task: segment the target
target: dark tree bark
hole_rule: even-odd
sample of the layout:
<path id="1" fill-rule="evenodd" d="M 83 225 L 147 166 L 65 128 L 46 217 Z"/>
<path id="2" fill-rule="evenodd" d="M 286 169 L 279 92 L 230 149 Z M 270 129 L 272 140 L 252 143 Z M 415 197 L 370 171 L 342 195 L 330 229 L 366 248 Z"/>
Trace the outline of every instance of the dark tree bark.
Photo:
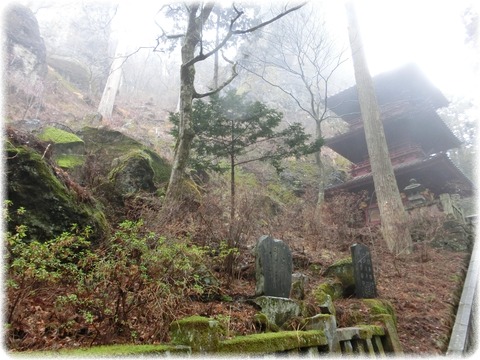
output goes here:
<path id="1" fill-rule="evenodd" d="M 412 239 L 408 228 L 406 212 L 402 203 L 390 158 L 379 109 L 371 76 L 370 76 L 363 49 L 354 7 L 351 2 L 347 2 L 346 7 L 348 19 L 349 36 L 360 107 L 373 177 L 376 196 L 380 212 L 382 233 L 390 251 L 396 255 L 410 254 L 412 245 Z"/>
<path id="2" fill-rule="evenodd" d="M 192 106 L 195 95 L 195 89 L 194 85 L 195 75 L 195 50 L 201 39 L 201 31 L 204 23 L 208 18 L 213 8 L 213 3 L 209 3 L 202 8 L 201 12 L 197 17 L 197 12 L 200 6 L 200 3 L 191 3 L 188 12 L 188 23 L 181 50 L 182 62 L 180 73 L 180 79 L 181 83 L 180 90 L 180 113 L 179 136 L 176 144 L 174 160 L 169 184 L 166 195 L 166 198 L 177 197 L 181 194 L 182 190 L 185 171 L 189 156 L 191 143 L 193 139 L 194 135 L 192 128 L 192 120 L 193 110 Z"/>

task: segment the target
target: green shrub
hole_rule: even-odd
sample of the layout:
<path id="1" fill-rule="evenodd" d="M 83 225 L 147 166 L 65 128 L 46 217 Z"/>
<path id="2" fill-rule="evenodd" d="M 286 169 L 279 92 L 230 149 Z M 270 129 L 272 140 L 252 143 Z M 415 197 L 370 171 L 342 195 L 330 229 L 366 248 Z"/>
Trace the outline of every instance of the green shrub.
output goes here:
<path id="1" fill-rule="evenodd" d="M 43 243 L 28 240 L 28 228 L 23 225 L 18 226 L 15 232 L 6 234 L 8 254 L 5 262 L 7 278 L 7 343 L 10 349 L 22 350 L 47 347 L 57 342 L 74 340 L 83 344 L 108 343 L 111 338 L 122 339 L 126 342 L 146 342 L 166 340 L 168 326 L 189 304 L 189 298 L 216 291 L 217 282 L 205 261 L 210 258 L 209 249 L 193 245 L 188 239 L 170 239 L 145 231 L 142 221 L 124 221 L 118 227 L 117 231 L 98 248 L 93 248 L 88 239 L 90 229 L 81 230 L 74 225 L 70 231 Z"/>

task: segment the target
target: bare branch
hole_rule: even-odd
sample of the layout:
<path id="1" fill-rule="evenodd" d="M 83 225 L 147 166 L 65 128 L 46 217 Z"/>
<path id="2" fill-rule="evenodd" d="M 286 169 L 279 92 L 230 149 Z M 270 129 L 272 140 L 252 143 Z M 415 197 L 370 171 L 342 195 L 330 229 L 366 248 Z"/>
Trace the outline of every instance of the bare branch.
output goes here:
<path id="1" fill-rule="evenodd" d="M 290 13 L 299 9 L 307 3 L 305 2 L 297 6 L 293 7 L 270 19 L 260 24 L 250 28 L 242 30 L 233 30 L 233 25 L 243 13 L 237 10 L 236 9 L 237 14 L 235 18 L 231 20 L 230 28 L 228 32 L 223 39 L 215 48 L 208 52 L 204 54 L 202 52 L 184 65 L 187 66 L 193 65 L 197 62 L 202 61 L 213 55 L 223 47 L 233 35 L 242 35 L 253 32 L 267 25 L 272 23 Z"/>
<path id="2" fill-rule="evenodd" d="M 220 91 L 227 86 L 235 79 L 238 74 L 236 70 L 236 65 L 238 64 L 234 64 L 232 68 L 232 75 L 223 83 L 220 86 L 213 90 L 206 93 L 204 93 L 200 94 L 195 92 L 194 97 L 195 98 L 200 98 L 207 97 L 219 92 Z"/>
<path id="3" fill-rule="evenodd" d="M 291 8 L 272 18 L 271 19 L 251 28 L 243 30 L 237 30 L 233 31 L 233 34 L 238 35 L 250 33 L 255 31 L 269 24 L 274 22 L 288 14 L 301 8 L 305 5 L 306 5 L 306 2 L 304 2 L 299 5 Z"/>

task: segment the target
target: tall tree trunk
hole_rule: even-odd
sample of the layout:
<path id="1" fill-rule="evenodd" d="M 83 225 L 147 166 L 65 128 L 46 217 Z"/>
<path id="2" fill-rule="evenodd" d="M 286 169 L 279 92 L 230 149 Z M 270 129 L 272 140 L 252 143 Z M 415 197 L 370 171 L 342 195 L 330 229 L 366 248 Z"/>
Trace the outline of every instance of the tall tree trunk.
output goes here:
<path id="1" fill-rule="evenodd" d="M 111 65 L 109 75 L 101 98 L 98 109 L 98 113 L 100 113 L 104 119 L 110 118 L 112 114 L 115 101 L 120 85 L 122 74 L 122 67 L 124 60 L 123 56 L 125 55 L 126 45 L 123 39 L 120 38 L 115 53 L 115 57 Z"/>
<path id="2" fill-rule="evenodd" d="M 321 147 L 315 154 L 315 158 L 316 164 L 318 171 L 318 194 L 316 208 L 316 212 L 318 216 L 320 212 L 322 204 L 324 203 L 325 191 L 325 181 L 324 177 L 325 177 L 324 165 L 321 156 Z M 315 119 L 316 125 L 316 129 L 315 134 L 316 140 L 322 139 L 321 119 Z"/>
<path id="3" fill-rule="evenodd" d="M 235 156 L 233 152 L 231 155 L 231 165 L 230 163 L 231 169 L 231 181 L 230 208 L 230 216 L 229 235 L 228 244 L 231 248 L 235 245 L 234 232 L 235 208 L 236 204 L 235 199 L 236 194 L 235 181 Z"/>
<path id="4" fill-rule="evenodd" d="M 354 7 L 349 0 L 346 4 L 351 50 L 360 107 L 363 120 L 368 151 L 374 183 L 381 219 L 382 234 L 390 251 L 397 255 L 411 253 L 412 239 L 407 224 L 407 216 L 399 192 L 390 158 L 379 109 L 376 98 L 372 79 L 369 73 L 363 49 Z"/>
<path id="5" fill-rule="evenodd" d="M 200 3 L 192 3 L 189 8 L 189 18 L 188 25 L 183 44 L 181 49 L 182 63 L 180 71 L 180 112 L 179 135 L 177 140 L 171 174 L 166 194 L 167 199 L 177 198 L 181 196 L 184 189 L 184 183 L 186 179 L 186 169 L 189 158 L 191 143 L 194 137 L 194 132 L 192 128 L 193 114 L 193 101 L 195 93 L 194 81 L 195 79 L 195 65 L 190 61 L 194 59 L 195 49 L 201 38 L 201 31 L 203 24 L 196 16 Z"/>
<path id="6" fill-rule="evenodd" d="M 235 246 L 234 230 L 234 223 L 236 208 L 236 201 L 235 196 L 236 198 L 235 177 L 235 139 L 235 121 L 233 117 L 230 121 L 230 152 L 231 182 L 230 186 L 231 190 L 230 199 L 230 216 L 229 235 L 228 244 L 231 248 Z"/>

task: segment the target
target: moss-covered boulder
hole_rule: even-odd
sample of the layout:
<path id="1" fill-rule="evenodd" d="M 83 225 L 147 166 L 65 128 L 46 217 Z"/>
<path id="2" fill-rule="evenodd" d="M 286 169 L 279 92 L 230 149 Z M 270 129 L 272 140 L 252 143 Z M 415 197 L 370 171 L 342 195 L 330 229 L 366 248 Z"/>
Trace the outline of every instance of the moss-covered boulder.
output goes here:
<path id="1" fill-rule="evenodd" d="M 338 299 L 343 297 L 344 293 L 344 289 L 342 283 L 335 279 L 330 279 L 325 282 L 317 286 L 313 291 L 313 297 L 320 308 L 323 314 L 330 314 L 335 315 L 336 311 L 333 302 Z"/>
<path id="2" fill-rule="evenodd" d="M 66 186 L 65 182 L 58 177 L 55 171 L 40 152 L 21 144 L 15 144 L 13 140 L 7 142 L 6 148 L 7 156 L 7 199 L 12 202 L 11 220 L 7 222 L 9 231 L 14 231 L 16 225 L 22 224 L 28 227 L 28 239 L 43 241 L 48 240 L 68 230 L 75 224 L 82 228 L 90 226 L 93 231 L 91 240 L 95 241 L 103 237 L 107 232 L 107 224 L 103 213 L 96 202 L 92 199 L 82 198 L 81 194 Z M 26 209 L 25 215 L 18 215 L 15 210 L 21 207 Z"/>
<path id="3" fill-rule="evenodd" d="M 168 182 L 171 170 L 171 165 L 151 149 L 132 138 L 118 131 L 106 128 L 100 128 L 86 127 L 76 133 L 84 141 L 88 157 L 89 167 L 95 169 L 95 176 L 101 178 L 112 180 L 112 175 L 117 174 L 122 168 L 129 167 L 125 162 L 138 163 L 148 163 L 148 167 L 153 171 L 153 175 L 151 179 L 156 187 L 162 186 Z M 146 171 L 150 174 L 150 169 Z"/>
<path id="4" fill-rule="evenodd" d="M 323 276 L 334 279 L 338 279 L 341 283 L 343 287 L 343 292 L 344 296 L 349 296 L 347 295 L 353 294 L 355 287 L 355 282 L 354 278 L 353 265 L 351 257 L 348 257 L 337 261 L 332 264 L 324 271 Z"/>
<path id="5" fill-rule="evenodd" d="M 152 160 L 148 153 L 142 150 L 134 150 L 119 158 L 115 159 L 114 164 L 116 165 L 109 174 L 109 178 L 118 192 L 123 195 L 130 195 L 142 191 L 153 193 L 156 189 L 154 182 L 155 173 L 152 166 Z"/>
<path id="6" fill-rule="evenodd" d="M 47 127 L 39 134 L 39 138 L 53 146 L 53 157 L 59 166 L 67 170 L 72 170 L 75 168 L 83 165 L 85 160 L 85 145 L 82 139 L 70 132 L 54 127 Z"/>

